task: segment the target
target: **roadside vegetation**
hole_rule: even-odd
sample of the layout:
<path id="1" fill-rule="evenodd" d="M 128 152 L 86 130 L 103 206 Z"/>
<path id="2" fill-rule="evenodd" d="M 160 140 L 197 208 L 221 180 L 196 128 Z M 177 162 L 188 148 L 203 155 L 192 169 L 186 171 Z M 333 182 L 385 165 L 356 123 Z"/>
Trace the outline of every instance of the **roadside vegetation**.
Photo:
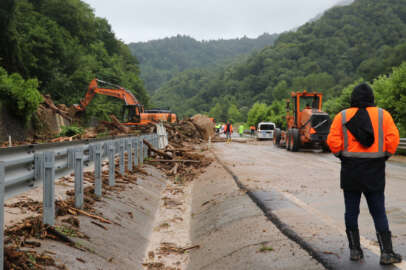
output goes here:
<path id="1" fill-rule="evenodd" d="M 141 103 L 148 105 L 149 100 L 139 75 L 139 66 L 136 58 L 131 53 L 128 47 L 122 41 L 117 40 L 109 24 L 106 19 L 96 17 L 93 11 L 89 5 L 79 0 L 2 0 L 0 6 L 0 64 L 10 75 L 8 82 L 18 87 L 11 91 L 2 89 L 2 100 L 19 103 L 13 111 L 18 115 L 22 115 L 25 119 L 29 119 L 39 102 L 38 91 L 42 94 L 49 94 L 56 103 L 63 103 L 69 105 L 76 103 L 85 95 L 90 81 L 95 77 L 120 85 L 132 90 Z M 120 102 L 110 98 L 97 97 L 92 103 L 87 111 L 88 117 L 97 117 L 112 113 L 118 114 L 121 107 Z M 17 88 L 23 88 L 29 90 L 15 92 Z M 0 72 L 4 76 L 3 68 Z"/>
<path id="2" fill-rule="evenodd" d="M 4 68 L 0 67 L 0 95 L 1 103 L 5 106 L 12 111 L 26 124 L 30 121 L 33 114 L 42 100 L 42 98 L 38 90 L 38 83 L 37 79 L 32 79 L 24 80 L 19 73 L 15 73 L 10 76 Z"/>

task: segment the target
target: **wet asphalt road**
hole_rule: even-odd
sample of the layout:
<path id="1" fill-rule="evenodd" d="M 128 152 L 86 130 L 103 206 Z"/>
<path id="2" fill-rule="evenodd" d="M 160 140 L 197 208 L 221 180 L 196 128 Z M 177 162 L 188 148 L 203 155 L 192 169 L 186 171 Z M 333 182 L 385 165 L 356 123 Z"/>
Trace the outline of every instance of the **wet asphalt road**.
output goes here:
<path id="1" fill-rule="evenodd" d="M 247 143 L 217 143 L 213 145 L 213 151 L 219 158 L 238 178 L 240 182 L 250 190 L 260 206 L 296 234 L 298 238 L 310 247 L 327 267 L 333 269 L 406 269 L 406 264 L 402 263 L 395 266 L 384 267 L 379 265 L 379 248 L 376 238 L 374 227 L 364 197 L 361 203 L 361 212 L 359 220 L 360 232 L 365 258 L 362 262 L 352 262 L 348 260 L 349 255 L 345 233 L 343 195 L 342 191 L 339 186 L 339 177 L 340 165 L 339 160 L 330 154 L 310 151 L 294 153 L 276 147 L 269 141 L 259 142 L 251 141 Z M 391 161 L 387 163 L 386 206 L 395 249 L 405 258 L 406 250 L 406 165 L 401 163 Z"/>

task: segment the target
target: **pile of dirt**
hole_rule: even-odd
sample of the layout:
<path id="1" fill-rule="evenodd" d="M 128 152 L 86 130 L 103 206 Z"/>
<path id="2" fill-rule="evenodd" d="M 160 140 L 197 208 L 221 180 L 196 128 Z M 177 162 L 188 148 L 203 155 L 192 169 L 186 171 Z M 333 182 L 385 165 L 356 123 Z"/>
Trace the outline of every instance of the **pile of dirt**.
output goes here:
<path id="1" fill-rule="evenodd" d="M 205 115 L 197 114 L 191 118 L 192 123 L 194 124 L 199 131 L 199 132 L 202 136 L 204 140 L 208 140 L 209 138 L 213 138 L 215 134 L 215 125 L 211 119 Z"/>
<path id="2" fill-rule="evenodd" d="M 164 125 L 168 134 L 168 140 L 173 146 L 182 147 L 184 143 L 192 143 L 197 144 L 201 143 L 206 140 L 205 134 L 202 131 L 191 119 L 188 119 L 177 122 L 179 123 L 164 123 Z"/>

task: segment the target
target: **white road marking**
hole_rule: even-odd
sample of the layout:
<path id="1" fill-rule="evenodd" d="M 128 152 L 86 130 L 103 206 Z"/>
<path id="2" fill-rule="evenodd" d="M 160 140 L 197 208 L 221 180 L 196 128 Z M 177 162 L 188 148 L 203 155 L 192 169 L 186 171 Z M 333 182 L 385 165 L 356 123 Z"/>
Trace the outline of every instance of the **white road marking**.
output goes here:
<path id="1" fill-rule="evenodd" d="M 279 189 L 274 187 L 273 189 L 277 191 L 283 195 L 289 200 L 295 204 L 302 208 L 311 214 L 316 216 L 331 227 L 335 228 L 338 232 L 344 236 L 346 236 L 345 228 L 339 225 L 335 222 L 333 218 L 324 214 L 318 210 L 312 207 L 306 203 L 302 201 L 293 195 L 287 192 L 285 192 Z M 380 255 L 380 248 L 373 244 L 375 243 L 360 235 L 360 241 L 362 246 L 366 248 L 379 257 Z M 393 265 L 400 269 L 406 270 L 406 262 L 402 261 L 403 262 Z"/>

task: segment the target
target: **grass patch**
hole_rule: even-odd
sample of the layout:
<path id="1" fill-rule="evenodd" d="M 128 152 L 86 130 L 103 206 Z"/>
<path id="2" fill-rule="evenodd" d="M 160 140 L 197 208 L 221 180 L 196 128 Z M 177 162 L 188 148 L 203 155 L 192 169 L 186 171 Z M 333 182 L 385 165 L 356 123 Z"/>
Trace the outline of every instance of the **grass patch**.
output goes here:
<path id="1" fill-rule="evenodd" d="M 264 253 L 274 251 L 274 250 L 273 248 L 269 246 L 263 245 L 259 250 L 259 252 Z"/>
<path id="2" fill-rule="evenodd" d="M 83 134 L 84 133 L 84 129 L 81 127 L 73 125 L 69 126 L 63 126 L 61 127 L 61 131 L 59 135 L 57 136 L 62 137 L 71 137 L 79 134 Z"/>
<path id="3" fill-rule="evenodd" d="M 59 232 L 69 237 L 78 237 L 77 232 L 73 229 L 69 227 L 61 226 L 56 226 L 55 229 Z"/>

